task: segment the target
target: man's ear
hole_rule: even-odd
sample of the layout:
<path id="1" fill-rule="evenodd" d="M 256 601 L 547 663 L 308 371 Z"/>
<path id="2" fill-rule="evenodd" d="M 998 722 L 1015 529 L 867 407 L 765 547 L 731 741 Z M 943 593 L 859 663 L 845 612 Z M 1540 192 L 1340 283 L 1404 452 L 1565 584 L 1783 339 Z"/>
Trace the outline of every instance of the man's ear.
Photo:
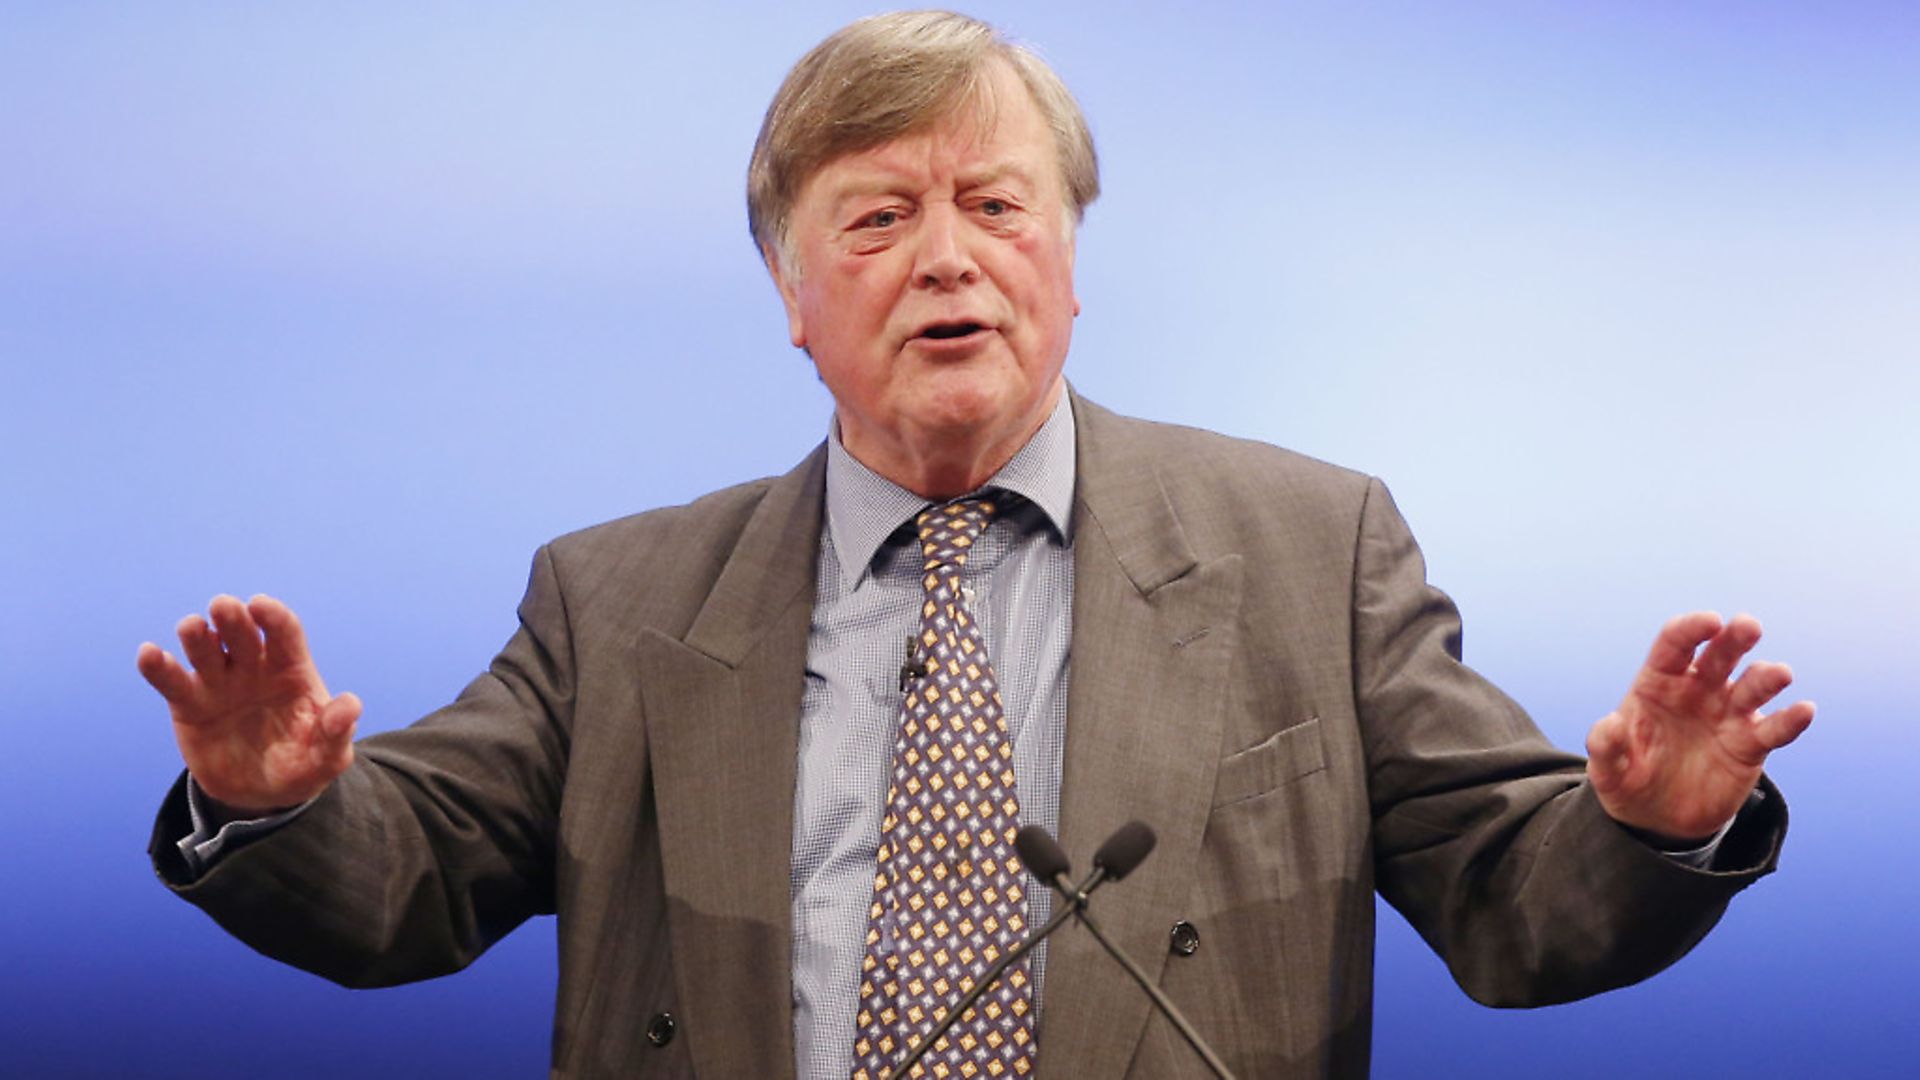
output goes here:
<path id="1" fill-rule="evenodd" d="M 771 247 L 763 246 L 762 250 L 763 258 L 779 292 L 787 312 L 791 342 L 795 347 L 804 349 L 806 345 L 804 322 L 794 285 L 789 279 L 781 260 Z"/>
<path id="2" fill-rule="evenodd" d="M 1070 229 L 1068 236 L 1067 264 L 1070 277 L 1073 273 L 1077 251 L 1077 221 Z M 1072 314 L 1076 319 L 1081 313 L 1081 305 L 1076 286 L 1072 291 L 1073 309 Z"/>

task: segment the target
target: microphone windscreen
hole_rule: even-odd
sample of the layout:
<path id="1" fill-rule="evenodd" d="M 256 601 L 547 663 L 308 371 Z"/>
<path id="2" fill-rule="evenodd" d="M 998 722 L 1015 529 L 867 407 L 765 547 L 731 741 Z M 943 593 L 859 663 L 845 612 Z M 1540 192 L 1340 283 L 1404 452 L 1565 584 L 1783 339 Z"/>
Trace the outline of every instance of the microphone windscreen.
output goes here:
<path id="1" fill-rule="evenodd" d="M 1103 843 L 1093 857 L 1095 867 L 1106 869 L 1108 879 L 1117 880 L 1125 877 L 1143 861 L 1155 846 L 1157 839 L 1152 829 L 1144 823 L 1136 820 L 1123 825 Z"/>
<path id="2" fill-rule="evenodd" d="M 1031 873 L 1042 882 L 1050 882 L 1059 874 L 1066 873 L 1070 867 L 1069 860 L 1058 844 L 1042 826 L 1030 824 L 1019 829 L 1015 838 L 1015 848 Z"/>

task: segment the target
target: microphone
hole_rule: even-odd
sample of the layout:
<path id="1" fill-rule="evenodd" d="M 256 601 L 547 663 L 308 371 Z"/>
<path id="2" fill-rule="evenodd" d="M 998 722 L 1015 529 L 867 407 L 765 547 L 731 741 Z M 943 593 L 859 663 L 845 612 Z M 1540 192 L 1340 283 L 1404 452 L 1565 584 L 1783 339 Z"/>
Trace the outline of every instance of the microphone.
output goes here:
<path id="1" fill-rule="evenodd" d="M 1015 846 L 1032 871 L 1051 884 L 1077 909 L 1085 909 L 1088 889 L 1072 887 L 1064 877 L 1069 864 L 1064 852 L 1053 838 L 1040 825 L 1023 826 L 1016 836 Z M 1157 839 L 1151 828 L 1137 820 L 1124 825 L 1109 837 L 1094 854 L 1093 863 L 1099 882 L 1121 880 L 1138 866 L 1155 846 Z"/>
<path id="2" fill-rule="evenodd" d="M 1053 914 L 1046 924 L 988 967 L 959 1000 L 944 1012 L 930 1033 L 913 1046 L 911 1053 L 887 1074 L 886 1080 L 901 1080 L 1008 969 L 1084 907 L 1088 895 L 1106 880 L 1116 880 L 1132 870 L 1154 845 L 1152 830 L 1133 822 L 1146 834 L 1143 848 L 1136 839 L 1115 847 L 1128 825 L 1108 840 L 1096 855 L 1094 870 L 1076 886 L 1069 881 L 1070 862 L 1055 840 L 1040 825 L 1025 825 L 1016 833 L 1015 847 L 1019 857 L 1036 876 L 1052 883 L 1067 899 Z M 1129 855 L 1138 847 L 1138 855 Z"/>
<path id="3" fill-rule="evenodd" d="M 906 649 L 902 667 L 898 676 L 899 691 L 904 694 L 915 680 L 927 677 L 933 673 L 934 668 L 932 659 L 919 657 L 919 640 L 917 635 L 909 635 L 906 640 Z"/>
<path id="4" fill-rule="evenodd" d="M 1068 901 L 1066 910 L 1071 911 L 1115 961 L 1141 986 L 1157 1009 L 1170 1021 L 1181 1036 L 1220 1080 L 1234 1080 L 1233 1075 L 1172 1002 L 1136 963 L 1105 935 L 1087 909 L 1086 891 L 1071 891 L 1063 872 L 1049 879 Z M 1094 856 L 1095 874 L 1103 876 L 1103 880 L 1118 880 L 1130 873 L 1149 855 L 1158 840 L 1150 827 L 1137 820 L 1123 825 L 1103 843 Z M 1057 852 L 1059 847 L 1047 836 L 1045 841 Z"/>
<path id="5" fill-rule="evenodd" d="M 1135 820 L 1124 824 L 1109 837 L 1095 853 L 1093 860 L 1095 867 L 1105 867 L 1110 879 L 1117 881 L 1128 875 L 1151 853 L 1157 842 L 1157 837 L 1151 828 L 1142 822 Z"/>
<path id="6" fill-rule="evenodd" d="M 1016 850 L 1031 872 L 1044 881 L 1051 881 L 1057 875 L 1067 873 L 1071 865 L 1063 850 L 1044 828 L 1038 825 L 1030 824 L 1022 827 L 1017 831 L 1014 843 Z"/>

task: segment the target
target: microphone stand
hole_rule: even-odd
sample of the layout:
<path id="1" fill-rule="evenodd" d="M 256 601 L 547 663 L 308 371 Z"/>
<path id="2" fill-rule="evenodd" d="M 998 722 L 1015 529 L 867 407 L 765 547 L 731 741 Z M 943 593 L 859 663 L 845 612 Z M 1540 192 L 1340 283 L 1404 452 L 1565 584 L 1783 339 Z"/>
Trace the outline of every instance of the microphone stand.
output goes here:
<path id="1" fill-rule="evenodd" d="M 1147 994 L 1154 1004 L 1169 1020 L 1184 1040 L 1198 1055 L 1219 1080 L 1235 1080 L 1233 1075 L 1172 1002 L 1136 963 L 1104 934 L 1087 910 L 1085 897 L 1081 894 L 1068 908 L 1109 954 Z M 1070 888 L 1063 875 L 1056 875 L 1055 886 L 1062 889 Z"/>
<path id="2" fill-rule="evenodd" d="M 977 979 L 965 994 L 945 1012 L 930 1033 L 913 1046 L 912 1051 L 886 1075 L 886 1080 L 902 1080 L 910 1071 L 999 978 L 1013 964 L 1028 953 L 1068 919 L 1083 909 L 1089 892 L 1100 884 L 1107 874 L 1106 868 L 1097 866 L 1077 889 L 1067 883 L 1066 902 L 1052 916 L 1039 932 L 1030 936 L 1013 949 L 1005 953 Z M 1065 879 L 1065 871 L 1060 871 L 1055 878 Z"/>

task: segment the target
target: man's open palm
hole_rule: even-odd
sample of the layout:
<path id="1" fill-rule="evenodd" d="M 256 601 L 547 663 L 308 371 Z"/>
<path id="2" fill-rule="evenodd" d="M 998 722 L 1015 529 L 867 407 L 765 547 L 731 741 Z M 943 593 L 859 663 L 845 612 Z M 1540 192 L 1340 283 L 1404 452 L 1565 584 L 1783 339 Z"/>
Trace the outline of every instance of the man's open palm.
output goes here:
<path id="1" fill-rule="evenodd" d="M 1804 700 L 1764 715 L 1759 712 L 1793 681 L 1785 664 L 1755 660 L 1735 679 L 1730 678 L 1735 667 L 1760 639 L 1761 626 L 1753 617 L 1743 614 L 1724 624 L 1718 614 L 1698 612 L 1673 618 L 1663 629 L 1619 708 L 1596 723 L 1588 735 L 1588 774 L 1605 810 L 1618 821 L 1678 843 L 1709 837 L 1737 813 L 1758 780 L 1768 753 L 1793 741 L 1813 720 L 1814 704 Z"/>
<path id="2" fill-rule="evenodd" d="M 191 775 L 205 793 L 232 810 L 259 813 L 299 805 L 323 791 L 353 761 L 352 734 L 362 706 L 354 694 L 330 695 L 312 662 L 299 621 L 288 607 L 271 597 L 256 596 L 246 603 L 222 594 L 209 604 L 210 621 L 197 614 L 183 618 L 176 629 L 191 670 L 152 642 L 141 644 L 136 661 L 140 673 L 169 703 L 176 739 Z"/>

